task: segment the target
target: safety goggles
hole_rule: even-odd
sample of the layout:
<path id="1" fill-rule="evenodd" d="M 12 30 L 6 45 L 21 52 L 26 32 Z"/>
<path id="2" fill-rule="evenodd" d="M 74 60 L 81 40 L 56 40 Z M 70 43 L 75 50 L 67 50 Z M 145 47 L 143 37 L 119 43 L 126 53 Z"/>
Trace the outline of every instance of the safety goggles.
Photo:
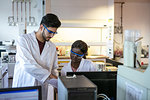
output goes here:
<path id="1" fill-rule="evenodd" d="M 74 52 L 71 50 L 71 53 L 78 56 L 79 57 L 83 57 L 84 55 L 85 54 L 80 55 L 82 54 L 78 54 Z"/>
<path id="2" fill-rule="evenodd" d="M 55 34 L 57 34 L 57 32 L 53 32 L 53 31 L 47 29 L 45 25 L 43 25 L 46 30 L 50 33 Z"/>

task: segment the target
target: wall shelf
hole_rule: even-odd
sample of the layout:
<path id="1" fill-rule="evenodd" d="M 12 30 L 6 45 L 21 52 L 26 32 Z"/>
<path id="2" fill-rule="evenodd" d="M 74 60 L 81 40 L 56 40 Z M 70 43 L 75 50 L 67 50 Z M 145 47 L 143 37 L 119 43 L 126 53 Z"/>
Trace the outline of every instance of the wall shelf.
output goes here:
<path id="1" fill-rule="evenodd" d="M 61 27 L 74 27 L 87 28 L 100 28 L 107 27 L 107 20 L 103 19 L 99 20 L 94 19 L 91 19 L 87 20 L 61 20 L 62 24 Z"/>
<path id="2" fill-rule="evenodd" d="M 108 44 L 105 42 L 87 42 L 87 45 L 90 46 L 106 46 Z M 72 42 L 55 42 L 53 43 L 57 46 L 71 46 L 72 44 Z"/>

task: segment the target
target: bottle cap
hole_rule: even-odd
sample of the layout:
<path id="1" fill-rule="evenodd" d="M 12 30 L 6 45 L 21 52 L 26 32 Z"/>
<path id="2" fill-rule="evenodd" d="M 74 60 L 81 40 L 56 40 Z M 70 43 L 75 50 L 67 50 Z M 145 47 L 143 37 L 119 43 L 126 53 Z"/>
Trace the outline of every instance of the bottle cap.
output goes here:
<path id="1" fill-rule="evenodd" d="M 144 65 L 143 61 L 142 63 L 141 61 L 141 65 Z"/>

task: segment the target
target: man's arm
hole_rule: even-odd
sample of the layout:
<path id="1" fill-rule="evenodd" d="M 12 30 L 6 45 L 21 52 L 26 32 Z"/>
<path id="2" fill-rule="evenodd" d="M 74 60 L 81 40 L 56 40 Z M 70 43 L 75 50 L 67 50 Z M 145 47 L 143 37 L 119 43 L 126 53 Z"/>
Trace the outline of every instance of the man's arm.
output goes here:
<path id="1" fill-rule="evenodd" d="M 58 61 L 57 52 L 55 52 L 55 58 L 53 64 L 52 71 L 51 72 L 51 76 L 49 77 L 57 78 L 58 76 L 58 69 L 57 71 L 58 67 Z"/>

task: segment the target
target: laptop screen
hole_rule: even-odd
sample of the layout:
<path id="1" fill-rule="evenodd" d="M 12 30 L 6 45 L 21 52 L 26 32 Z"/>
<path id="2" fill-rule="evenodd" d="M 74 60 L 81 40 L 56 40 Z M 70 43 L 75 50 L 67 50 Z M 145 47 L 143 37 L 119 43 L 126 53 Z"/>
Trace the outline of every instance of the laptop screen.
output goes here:
<path id="1" fill-rule="evenodd" d="M 0 100 L 41 100 L 41 87 L 39 86 L 34 86 L 32 87 L 26 87 L 12 88 L 4 88 L 0 89 Z"/>

